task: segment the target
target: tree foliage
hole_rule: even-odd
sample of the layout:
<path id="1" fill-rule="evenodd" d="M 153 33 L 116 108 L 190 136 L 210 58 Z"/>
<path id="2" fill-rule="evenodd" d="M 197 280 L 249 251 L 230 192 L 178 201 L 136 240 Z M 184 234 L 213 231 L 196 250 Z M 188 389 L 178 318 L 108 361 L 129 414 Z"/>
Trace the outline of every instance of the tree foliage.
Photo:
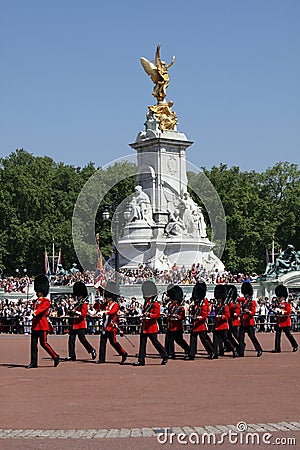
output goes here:
<path id="1" fill-rule="evenodd" d="M 210 170 L 203 168 L 204 172 L 214 186 L 219 195 L 225 211 L 227 227 L 227 239 L 222 260 L 227 268 L 233 272 L 253 272 L 262 273 L 265 267 L 266 257 L 266 250 L 271 251 L 273 236 L 277 253 L 289 243 L 293 244 L 296 248 L 300 248 L 299 222 L 300 200 L 300 172 L 297 165 L 286 162 L 279 162 L 273 167 L 268 169 L 263 173 L 258 173 L 254 171 L 246 172 L 241 172 L 237 166 L 229 168 L 223 164 Z M 192 187 L 197 185 L 197 175 L 193 174 L 190 178 Z"/>
<path id="2" fill-rule="evenodd" d="M 109 257 L 112 251 L 112 221 L 104 222 L 102 216 L 105 204 L 109 205 L 112 217 L 115 207 L 121 202 L 126 203 L 128 197 L 132 194 L 135 183 L 136 166 L 130 162 L 117 163 L 104 170 L 90 163 L 82 168 L 55 162 L 50 157 L 36 157 L 22 149 L 12 152 L 8 157 L 0 159 L 0 266 L 7 275 L 14 274 L 16 268 L 26 267 L 31 275 L 43 271 L 43 256 L 45 247 L 50 254 L 53 238 L 57 249 L 61 247 L 63 256 L 63 265 L 68 268 L 77 261 L 72 238 L 72 216 L 79 194 L 92 175 L 96 173 L 101 181 L 86 197 L 80 206 L 83 219 L 82 234 L 86 232 L 84 224 L 90 220 L 90 205 L 97 201 L 99 194 L 103 197 L 95 218 L 95 230 L 100 236 L 101 249 L 105 257 Z M 299 218 L 300 204 L 300 172 L 297 165 L 286 162 L 281 162 L 261 173 L 253 171 L 243 172 L 237 167 L 228 168 L 224 163 L 209 170 L 203 167 L 203 172 L 213 185 L 221 200 L 226 214 L 227 234 L 225 249 L 222 259 L 226 267 L 233 272 L 264 272 L 266 248 L 271 250 L 272 240 L 274 235 L 276 252 L 290 243 L 300 248 Z M 208 194 L 203 190 L 200 174 L 188 173 L 190 191 L 196 201 L 203 206 L 202 200 L 193 193 L 194 188 L 197 192 L 202 189 L 201 199 Z M 204 214 L 210 235 L 208 213 L 203 209 Z M 123 217 L 120 213 L 119 218 L 122 223 Z M 215 212 L 218 221 L 218 211 Z"/>

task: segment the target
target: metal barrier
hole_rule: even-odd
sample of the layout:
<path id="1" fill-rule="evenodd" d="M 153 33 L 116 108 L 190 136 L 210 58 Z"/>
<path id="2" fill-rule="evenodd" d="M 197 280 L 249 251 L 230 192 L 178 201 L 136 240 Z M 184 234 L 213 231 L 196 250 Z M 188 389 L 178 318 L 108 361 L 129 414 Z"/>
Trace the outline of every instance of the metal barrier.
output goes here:
<path id="1" fill-rule="evenodd" d="M 31 321 L 21 316 L 9 317 L 0 316 L 0 333 L 11 334 L 30 334 L 31 328 Z M 141 316 L 119 316 L 119 326 L 127 334 L 139 334 L 141 330 Z M 276 316 L 272 315 L 260 316 L 262 315 L 255 315 L 256 332 L 274 332 L 276 324 Z M 54 334 L 61 335 L 67 334 L 68 332 L 73 318 L 69 316 L 62 317 L 51 317 L 49 318 L 53 326 Z M 101 333 L 102 325 L 102 319 L 97 317 L 89 316 L 86 317 L 87 325 L 87 333 L 96 335 Z M 295 332 L 300 331 L 300 311 L 296 314 L 291 314 L 292 327 L 290 328 Z M 158 320 L 159 332 L 163 334 L 166 332 L 167 326 L 167 317 L 163 315 Z M 184 333 L 189 333 L 192 326 L 191 316 L 187 316 L 183 324 Z M 214 322 L 215 320 L 214 315 L 209 315 L 207 323 L 209 332 L 213 332 Z"/>

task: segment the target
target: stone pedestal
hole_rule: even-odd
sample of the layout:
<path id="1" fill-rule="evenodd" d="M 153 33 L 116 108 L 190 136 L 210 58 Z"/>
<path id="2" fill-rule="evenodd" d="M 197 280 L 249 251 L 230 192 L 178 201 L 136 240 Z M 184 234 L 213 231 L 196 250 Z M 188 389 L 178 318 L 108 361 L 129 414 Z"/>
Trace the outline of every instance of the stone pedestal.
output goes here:
<path id="1" fill-rule="evenodd" d="M 134 268 L 141 264 L 146 264 L 155 269 L 163 270 L 170 269 L 173 264 L 190 266 L 194 263 L 201 263 L 208 269 L 216 267 L 220 270 L 224 269 L 222 262 L 214 255 L 213 250 L 214 244 L 206 237 L 206 228 L 201 210 L 191 198 L 187 192 L 186 155 L 187 148 L 192 144 L 183 133 L 173 130 L 161 130 L 154 114 L 148 113 L 144 132 L 139 133 L 135 142 L 129 145 L 137 151 L 137 180 L 136 197 L 133 197 L 128 214 L 128 221 L 124 229 L 124 234 L 119 240 L 118 245 L 121 265 Z"/>

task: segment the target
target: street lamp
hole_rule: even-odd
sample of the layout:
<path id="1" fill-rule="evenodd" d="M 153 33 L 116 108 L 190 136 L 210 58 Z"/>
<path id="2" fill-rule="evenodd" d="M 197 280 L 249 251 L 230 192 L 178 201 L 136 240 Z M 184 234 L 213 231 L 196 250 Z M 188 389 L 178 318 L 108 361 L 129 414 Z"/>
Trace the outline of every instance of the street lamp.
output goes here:
<path id="1" fill-rule="evenodd" d="M 119 229 L 119 213 L 117 210 L 117 204 L 115 204 L 111 207 L 107 204 L 106 204 L 103 211 L 102 216 L 103 220 L 105 221 L 109 220 L 110 216 L 110 210 L 113 214 L 114 220 L 114 234 L 115 240 L 114 238 L 115 246 L 114 244 L 115 250 L 115 281 L 118 289 L 119 289 L 120 281 L 120 276 L 119 272 L 120 268 L 119 255 L 118 247 Z"/>
<path id="2" fill-rule="evenodd" d="M 20 277 L 23 273 L 23 276 L 25 276 L 27 272 L 27 269 L 25 268 L 16 268 L 15 271 L 17 275 L 18 276 Z"/>

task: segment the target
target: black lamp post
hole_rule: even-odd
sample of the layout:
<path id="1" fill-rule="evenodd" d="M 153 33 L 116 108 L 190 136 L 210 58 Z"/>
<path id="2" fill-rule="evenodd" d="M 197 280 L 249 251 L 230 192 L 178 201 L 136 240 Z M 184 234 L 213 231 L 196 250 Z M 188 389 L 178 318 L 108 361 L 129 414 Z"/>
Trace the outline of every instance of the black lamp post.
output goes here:
<path id="1" fill-rule="evenodd" d="M 27 269 L 23 267 L 24 268 L 16 268 L 15 271 L 18 277 L 23 276 L 21 275 L 25 276 L 27 273 Z"/>
<path id="2" fill-rule="evenodd" d="M 115 250 L 115 280 L 117 287 L 118 288 L 119 288 L 120 282 L 120 276 L 119 269 L 120 271 L 119 253 L 118 249 L 119 227 L 119 213 L 117 210 L 117 204 L 115 204 L 111 207 L 107 204 L 106 204 L 103 211 L 102 216 L 103 220 L 105 221 L 109 220 L 110 216 L 110 210 L 113 214 L 114 218 L 114 236 L 115 246 L 114 244 Z"/>

